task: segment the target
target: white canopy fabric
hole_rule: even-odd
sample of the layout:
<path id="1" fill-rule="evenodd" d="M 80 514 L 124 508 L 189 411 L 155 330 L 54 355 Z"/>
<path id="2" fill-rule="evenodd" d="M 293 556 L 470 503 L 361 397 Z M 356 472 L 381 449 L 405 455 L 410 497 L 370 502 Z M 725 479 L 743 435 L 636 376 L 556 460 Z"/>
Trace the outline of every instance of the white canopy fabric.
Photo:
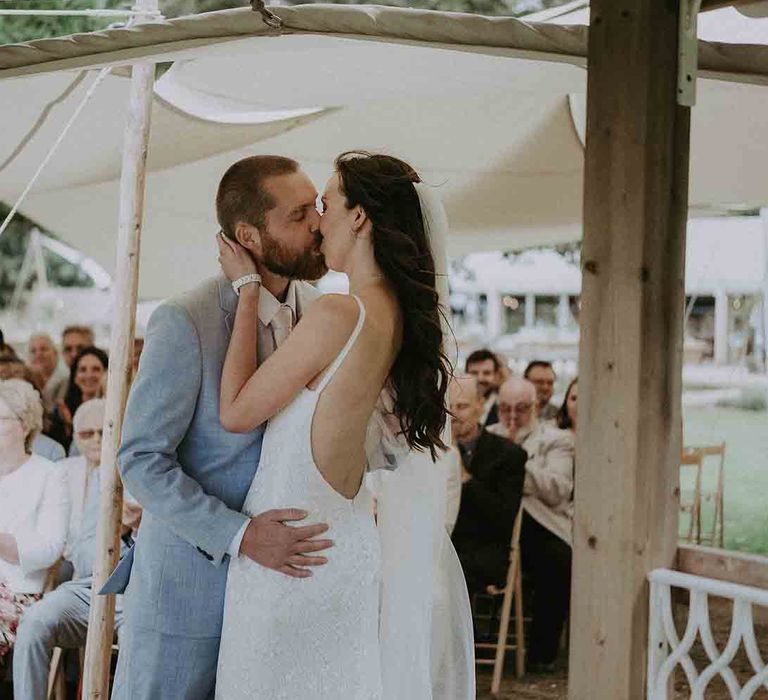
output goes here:
<path id="1" fill-rule="evenodd" d="M 213 200 L 219 177 L 233 160 L 255 153 L 279 153 L 299 159 L 321 191 L 337 153 L 354 147 L 381 150 L 409 159 L 427 181 L 440 187 L 452 225 L 448 251 L 453 255 L 480 249 L 504 249 L 578 239 L 581 231 L 582 178 L 586 27 L 370 6 L 314 5 L 275 9 L 286 25 L 279 35 L 250 10 L 225 11 L 136 27 L 0 48 L 0 200 L 14 202 L 95 77 L 94 69 L 141 58 L 174 63 L 156 84 L 148 175 L 140 291 L 143 298 L 164 296 L 189 287 L 215 269 Z M 703 73 L 693 117 L 691 205 L 699 213 L 768 203 L 768 136 L 764 127 L 768 120 L 768 20 L 743 20 L 761 25 L 762 45 L 701 44 L 700 57 Z M 126 116 L 128 82 L 121 67 L 100 86 L 21 210 L 112 270 L 122 134 Z"/>

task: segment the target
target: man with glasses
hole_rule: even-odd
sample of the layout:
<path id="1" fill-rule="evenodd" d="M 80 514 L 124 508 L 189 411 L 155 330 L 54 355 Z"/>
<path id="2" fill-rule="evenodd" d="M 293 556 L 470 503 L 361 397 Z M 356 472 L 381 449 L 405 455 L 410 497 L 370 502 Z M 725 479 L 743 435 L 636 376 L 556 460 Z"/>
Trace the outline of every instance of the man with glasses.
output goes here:
<path id="1" fill-rule="evenodd" d="M 61 461 L 56 466 L 67 471 L 71 513 L 62 566 L 69 570 L 69 575 L 59 575 L 60 580 L 72 579 L 57 588 L 31 607 L 24 616 L 18 630 L 13 664 L 15 696 L 27 700 L 46 700 L 51 651 L 56 646 L 66 649 L 83 648 L 85 645 L 92 593 L 92 570 L 95 551 L 99 508 L 99 475 L 105 406 L 104 399 L 94 399 L 81 404 L 74 416 L 74 438 L 80 451 L 80 456 Z M 131 534 L 138 526 L 141 516 L 141 508 L 128 497 L 123 510 L 123 554 L 131 540 Z M 117 597 L 115 624 L 118 631 L 122 625 L 122 596 Z"/>
<path id="2" fill-rule="evenodd" d="M 550 362 L 539 360 L 534 360 L 527 367 L 524 373 L 524 378 L 528 380 L 534 385 L 536 392 L 536 408 L 539 421 L 554 421 L 557 415 L 558 408 L 555 404 L 551 403 L 556 379 L 556 374 Z"/>
<path id="3" fill-rule="evenodd" d="M 500 422 L 487 430 L 521 446 L 528 456 L 523 494 L 524 515 L 521 536 L 523 572 L 530 577 L 533 590 L 533 620 L 528 655 L 528 668 L 533 672 L 549 672 L 553 669 L 569 606 L 570 591 L 573 502 L 574 439 L 573 435 L 537 418 L 537 390 L 529 380 L 512 377 L 500 387 L 498 407 Z"/>

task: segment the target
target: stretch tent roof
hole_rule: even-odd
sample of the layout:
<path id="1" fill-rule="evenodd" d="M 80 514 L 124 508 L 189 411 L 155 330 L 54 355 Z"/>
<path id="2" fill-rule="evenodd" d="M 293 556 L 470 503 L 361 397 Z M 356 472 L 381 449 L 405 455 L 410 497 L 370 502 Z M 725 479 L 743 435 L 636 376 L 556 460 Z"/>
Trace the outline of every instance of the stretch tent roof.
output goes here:
<path id="1" fill-rule="evenodd" d="M 337 153 L 352 148 L 383 150 L 409 159 L 429 182 L 441 187 L 452 223 L 449 253 L 573 240 L 580 236 L 581 219 L 586 27 L 390 8 L 314 5 L 274 9 L 285 23 L 281 34 L 265 26 L 259 15 L 246 9 L 212 13 L 135 27 L 0 48 L 0 200 L 14 202 L 96 76 L 94 69 L 142 58 L 174 63 L 156 84 L 142 254 L 141 296 L 163 296 L 188 287 L 215 269 L 213 196 L 222 171 L 235 159 L 252 153 L 280 153 L 298 158 L 321 189 Z M 744 20 L 756 23 L 760 43 L 733 45 L 700 43 L 699 102 L 693 113 L 691 201 L 694 212 L 768 203 L 768 138 L 764 126 L 768 121 L 768 20 Z M 99 86 L 21 210 L 112 270 L 116 223 L 122 134 L 127 112 L 128 72 L 119 67 Z"/>

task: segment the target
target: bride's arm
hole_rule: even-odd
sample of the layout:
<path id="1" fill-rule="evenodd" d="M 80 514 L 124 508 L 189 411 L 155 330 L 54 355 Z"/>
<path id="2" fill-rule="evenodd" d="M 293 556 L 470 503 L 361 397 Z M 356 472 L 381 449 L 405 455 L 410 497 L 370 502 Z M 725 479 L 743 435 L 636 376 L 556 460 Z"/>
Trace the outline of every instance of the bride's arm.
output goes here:
<path id="1" fill-rule="evenodd" d="M 351 298 L 344 295 L 327 295 L 317 301 L 282 345 L 261 367 L 257 368 L 258 305 L 260 284 L 247 284 L 241 288 L 232 335 L 224 364 L 220 394 L 220 419 L 223 427 L 232 432 L 248 432 L 274 415 L 327 366 L 340 351 L 351 332 L 357 319 L 357 305 Z M 234 279 L 254 271 L 255 267 L 247 252 L 238 245 L 220 237 L 219 245 L 222 267 L 229 278 Z"/>
<path id="2" fill-rule="evenodd" d="M 278 350 L 244 380 L 246 362 L 242 361 L 240 344 L 251 342 L 243 331 L 248 331 L 247 320 L 240 325 L 241 335 L 237 336 L 239 318 L 237 318 L 224 369 L 220 407 L 220 418 L 223 427 L 232 432 L 248 432 L 277 413 L 329 365 L 342 349 L 356 322 L 357 306 L 353 299 L 342 295 L 327 295 L 317 300 Z M 255 308 L 242 311 L 256 317 Z M 251 301 L 242 306 L 246 310 Z M 242 313 L 238 305 L 238 317 Z"/>

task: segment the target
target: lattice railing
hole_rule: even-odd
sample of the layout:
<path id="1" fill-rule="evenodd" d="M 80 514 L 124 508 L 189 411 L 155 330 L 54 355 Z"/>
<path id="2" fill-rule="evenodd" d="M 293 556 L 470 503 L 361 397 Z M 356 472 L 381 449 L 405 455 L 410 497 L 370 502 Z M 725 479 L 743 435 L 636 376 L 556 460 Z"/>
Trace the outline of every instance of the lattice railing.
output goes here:
<path id="1" fill-rule="evenodd" d="M 748 700 L 762 685 L 768 690 L 768 667 L 763 660 L 757 643 L 753 618 L 753 605 L 768 608 L 768 590 L 720 581 L 659 568 L 648 575 L 651 584 L 648 668 L 648 700 L 668 700 L 671 696 L 669 692 L 675 669 L 680 666 L 687 679 L 692 700 L 703 700 L 708 686 L 717 676 L 721 677 L 733 700 Z M 709 605 L 709 596 L 728 599 L 734 603 L 729 637 L 722 651 L 717 647 L 711 627 Z M 681 640 L 676 628 L 673 611 L 672 587 L 689 591 L 688 620 Z M 754 673 L 747 679 L 739 679 L 731 668 L 731 664 L 742 645 Z M 698 639 L 710 663 L 700 671 L 690 653 Z"/>

